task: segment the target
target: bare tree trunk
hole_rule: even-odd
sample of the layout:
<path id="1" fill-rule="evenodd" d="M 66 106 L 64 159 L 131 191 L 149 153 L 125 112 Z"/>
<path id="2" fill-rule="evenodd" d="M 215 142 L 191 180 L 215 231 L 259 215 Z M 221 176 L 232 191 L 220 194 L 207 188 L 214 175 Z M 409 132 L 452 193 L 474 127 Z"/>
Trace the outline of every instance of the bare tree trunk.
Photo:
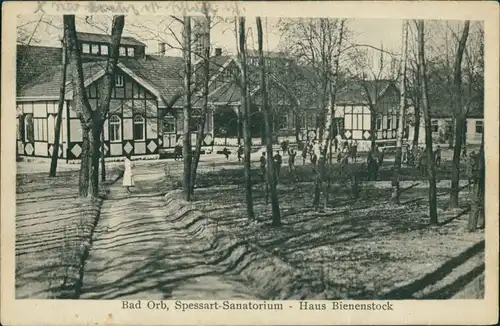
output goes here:
<path id="1" fill-rule="evenodd" d="M 114 16 L 113 21 L 110 52 L 110 56 L 108 60 L 104 78 L 104 89 L 100 104 L 93 110 L 88 100 L 84 85 L 82 62 L 76 31 L 74 15 L 63 15 L 65 42 L 67 46 L 68 60 L 68 68 L 72 76 L 73 100 L 75 104 L 77 114 L 80 120 L 82 128 L 82 147 L 81 164 L 79 180 L 79 193 L 80 197 L 85 197 L 89 196 L 98 197 L 98 182 L 100 133 L 102 129 L 103 120 L 107 113 L 113 85 L 114 73 L 117 63 L 118 49 L 124 24 L 124 16 Z"/>
<path id="2" fill-rule="evenodd" d="M 104 133 L 102 129 L 101 132 L 101 181 L 106 181 L 106 176 L 105 163 L 105 159 L 104 140 Z"/>
<path id="3" fill-rule="evenodd" d="M 90 183 L 91 181 L 90 188 L 90 192 L 93 197 L 99 197 L 99 159 L 100 137 L 100 128 L 94 128 L 89 131 L 89 155 L 91 163 L 89 175 Z"/>
<path id="4" fill-rule="evenodd" d="M 313 206 L 318 207 L 320 203 L 320 195 L 322 187 L 322 182 L 324 177 L 327 158 L 327 152 L 330 147 L 332 136 L 332 125 L 334 117 L 335 101 L 337 89 L 337 81 L 339 66 L 339 60 L 340 56 L 344 30 L 344 20 L 342 20 L 340 27 L 339 38 L 337 43 L 335 53 L 333 57 L 333 66 L 331 62 L 328 63 L 328 72 L 330 76 L 326 86 L 328 99 L 328 103 L 323 114 L 324 119 L 323 120 L 324 124 L 320 129 L 319 137 L 321 145 L 320 147 L 321 153 L 320 152 L 321 157 L 318 158 L 318 170 L 315 183 L 315 191 L 314 195 Z M 327 190 L 325 187 L 323 190 L 325 194 Z"/>
<path id="5" fill-rule="evenodd" d="M 90 146 L 90 142 L 89 137 L 90 132 L 89 128 L 82 128 L 82 145 L 81 160 L 81 164 L 79 174 L 79 196 L 83 198 L 88 197 L 89 193 L 89 178 L 90 172 L 89 172 L 91 164 Z"/>
<path id="6" fill-rule="evenodd" d="M 245 17 L 239 17 L 239 43 L 242 69 L 241 74 L 241 101 L 243 126 L 244 150 L 244 175 L 246 192 L 247 212 L 247 216 L 249 220 L 253 220 L 254 218 L 251 172 L 251 138 L 249 124 L 249 105 L 247 87 L 247 71 L 246 54 Z"/>
<path id="7" fill-rule="evenodd" d="M 92 110 L 85 91 L 83 77 L 83 71 L 80 51 L 76 32 L 75 19 L 75 15 L 63 15 L 64 26 L 65 44 L 67 45 L 68 61 L 69 68 L 72 78 L 73 100 L 75 104 L 76 111 L 81 123 L 82 131 L 82 143 L 81 164 L 79 178 L 79 197 L 85 197 L 92 195 L 89 191 L 89 178 L 91 165 L 90 140 L 90 133 L 94 125 L 92 120 L 93 116 Z"/>
<path id="8" fill-rule="evenodd" d="M 190 185 L 192 196 L 194 193 L 194 189 L 196 181 L 197 168 L 199 163 L 202 145 L 205 132 L 205 128 L 208 112 L 208 95 L 209 91 L 208 86 L 210 77 L 209 75 L 210 53 L 210 22 L 208 14 L 208 10 L 206 6 L 206 2 L 203 2 L 203 12 L 205 16 L 204 27 L 204 37 L 203 60 L 203 77 L 202 100 L 202 105 L 203 109 L 202 116 L 198 129 L 198 134 L 193 162 L 192 164 Z"/>
<path id="9" fill-rule="evenodd" d="M 190 186 L 191 182 L 191 165 L 192 161 L 191 152 L 191 136 L 190 132 L 191 112 L 191 18 L 188 16 L 184 16 L 184 24 L 183 35 L 184 43 L 183 47 L 184 65 L 184 97 L 183 120 L 183 164 L 184 168 L 183 175 L 183 187 L 184 199 L 189 202 L 191 198 L 191 190 Z"/>
<path id="10" fill-rule="evenodd" d="M 407 47 L 408 31 L 407 22 L 403 20 L 403 48 L 401 70 L 401 83 L 400 106 L 399 124 L 397 132 L 397 137 L 395 158 L 393 175 L 392 186 L 392 193 L 391 198 L 393 203 L 398 204 L 400 200 L 399 195 L 399 178 L 401 166 L 402 156 L 403 128 L 404 119 L 406 108 L 406 73 L 407 51 Z"/>
<path id="11" fill-rule="evenodd" d="M 454 88 L 453 94 L 455 109 L 455 136 L 454 151 L 452 165 L 451 187 L 450 198 L 450 208 L 457 208 L 458 206 L 459 180 L 461 147 L 463 142 L 464 125 L 465 126 L 464 120 L 466 119 L 462 101 L 462 67 L 461 67 L 463 55 L 465 51 L 466 43 L 469 33 L 470 21 L 466 21 L 458 47 L 454 65 L 454 78 L 453 82 Z"/>
<path id="12" fill-rule="evenodd" d="M 484 226 L 484 204 L 485 182 L 485 168 L 484 145 L 484 132 L 479 153 L 476 159 L 476 167 L 474 184 L 473 189 L 471 193 L 471 209 L 469 217 L 468 226 L 468 231 L 473 232 L 477 229 L 480 214 L 482 217 L 481 221 L 483 225 L 479 225 L 480 227 Z"/>
<path id="13" fill-rule="evenodd" d="M 431 123 L 430 108 L 428 100 L 428 92 L 425 57 L 424 46 L 424 21 L 420 19 L 417 23 L 418 37 L 418 62 L 419 60 L 422 88 L 422 103 L 424 112 L 425 126 L 425 133 L 426 151 L 428 167 L 429 189 L 429 207 L 430 223 L 433 225 L 437 225 L 438 221 L 437 216 L 437 206 L 436 197 L 437 193 L 436 186 L 436 180 L 432 144 L 432 134 Z"/>
<path id="14" fill-rule="evenodd" d="M 59 153 L 59 149 L 61 129 L 63 110 L 64 103 L 65 99 L 65 89 L 67 69 L 67 54 L 65 42 L 63 40 L 63 61 L 62 78 L 60 86 L 60 92 L 58 104 L 58 112 L 56 120 L 55 132 L 54 147 L 52 155 L 49 176 L 54 178 L 56 175 L 57 165 Z"/>
<path id="15" fill-rule="evenodd" d="M 269 115 L 268 100 L 266 81 L 266 73 L 263 52 L 263 35 L 261 18 L 257 17 L 256 19 L 258 38 L 259 63 L 260 69 L 260 77 L 262 101 L 262 111 L 264 115 L 266 132 L 267 163 L 268 168 L 267 171 L 267 177 L 270 188 L 272 211 L 272 225 L 277 226 L 281 225 L 281 220 L 278 195 L 277 192 L 277 180 L 274 169 L 272 142 L 272 136 L 270 119 Z"/>

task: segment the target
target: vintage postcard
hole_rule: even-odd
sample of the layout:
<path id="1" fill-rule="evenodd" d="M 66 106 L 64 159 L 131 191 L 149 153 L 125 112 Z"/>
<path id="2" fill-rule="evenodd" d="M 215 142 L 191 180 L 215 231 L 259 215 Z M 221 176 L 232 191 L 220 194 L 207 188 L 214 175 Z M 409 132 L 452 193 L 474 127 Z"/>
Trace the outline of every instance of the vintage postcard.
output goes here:
<path id="1" fill-rule="evenodd" d="M 3 3 L 1 143 L 1 322 L 6 325 L 281 325 L 494 324 L 498 319 L 499 24 L 498 7 L 494 2 L 340 2 L 252 2 L 12 1 Z"/>

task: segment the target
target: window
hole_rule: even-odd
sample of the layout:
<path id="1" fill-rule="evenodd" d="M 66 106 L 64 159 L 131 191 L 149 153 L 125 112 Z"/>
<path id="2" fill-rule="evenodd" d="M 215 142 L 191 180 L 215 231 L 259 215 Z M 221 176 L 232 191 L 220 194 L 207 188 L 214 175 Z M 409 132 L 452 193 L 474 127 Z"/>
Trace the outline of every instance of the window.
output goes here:
<path id="1" fill-rule="evenodd" d="M 119 48 L 119 55 L 121 56 L 125 56 L 127 55 L 126 48 L 122 46 Z"/>
<path id="2" fill-rule="evenodd" d="M 389 130 L 391 129 L 392 121 L 391 117 L 387 117 L 387 129 Z"/>
<path id="3" fill-rule="evenodd" d="M 92 44 L 91 49 L 92 54 L 99 54 L 99 45 L 97 44 Z"/>
<path id="4" fill-rule="evenodd" d="M 139 115 L 137 115 L 134 117 L 133 126 L 133 130 L 134 140 L 144 140 L 145 136 L 144 138 L 145 132 L 144 134 L 145 121 L 143 117 Z"/>
<path id="5" fill-rule="evenodd" d="M 87 54 L 90 53 L 90 45 L 85 43 L 83 44 L 82 45 L 82 52 Z"/>
<path id="6" fill-rule="evenodd" d="M 115 76 L 115 86 L 118 87 L 123 87 L 124 83 L 123 80 L 123 76 L 119 74 L 118 74 L 116 75 Z"/>
<path id="7" fill-rule="evenodd" d="M 196 132 L 198 131 L 198 127 L 201 122 L 201 116 L 192 116 L 191 119 L 191 129 L 190 127 L 191 132 Z"/>
<path id="8" fill-rule="evenodd" d="M 114 142 L 121 141 L 121 119 L 116 115 L 114 115 L 110 117 L 109 124 L 109 135 L 110 141 Z"/>
<path id="9" fill-rule="evenodd" d="M 438 121 L 438 120 L 432 120 L 431 123 L 431 128 L 432 132 L 438 132 L 438 126 L 439 128 Z"/>
<path id="10" fill-rule="evenodd" d="M 475 122 L 475 132 L 481 134 L 483 133 L 483 121 L 478 120 L 478 121 Z"/>
<path id="11" fill-rule="evenodd" d="M 377 130 L 381 130 L 382 128 L 382 120 L 381 118 L 377 118 L 376 126 Z"/>
<path id="12" fill-rule="evenodd" d="M 34 137 L 34 141 L 47 141 L 47 120 L 43 118 L 35 118 L 31 121 L 33 121 Z"/>
<path id="13" fill-rule="evenodd" d="M 27 114 L 24 118 L 24 141 L 27 142 L 34 142 L 34 126 L 33 117 L 31 114 Z"/>
<path id="14" fill-rule="evenodd" d="M 100 45 L 100 51 L 101 55 L 108 55 L 108 45 Z"/>
<path id="15" fill-rule="evenodd" d="M 134 50 L 136 50 L 132 47 L 128 47 L 130 48 L 127 48 L 127 56 L 132 57 L 134 57 Z"/>
<path id="16" fill-rule="evenodd" d="M 286 115 L 279 115 L 278 118 L 278 126 L 279 130 L 287 130 L 288 128 L 288 116 Z"/>
<path id="17" fill-rule="evenodd" d="M 168 114 L 164 117 L 164 125 L 163 129 L 164 133 L 175 133 L 176 131 L 176 123 L 174 115 Z"/>

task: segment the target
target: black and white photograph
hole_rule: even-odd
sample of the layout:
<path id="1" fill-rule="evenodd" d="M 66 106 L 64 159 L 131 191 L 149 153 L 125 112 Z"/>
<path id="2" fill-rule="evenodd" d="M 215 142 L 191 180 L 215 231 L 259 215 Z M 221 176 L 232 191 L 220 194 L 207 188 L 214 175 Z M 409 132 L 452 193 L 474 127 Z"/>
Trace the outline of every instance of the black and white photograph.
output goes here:
<path id="1" fill-rule="evenodd" d="M 362 18 L 327 15 L 308 17 L 306 5 L 302 16 L 277 14 L 249 15 L 235 7 L 233 15 L 221 15 L 215 2 L 199 2 L 187 12 L 161 13 L 162 2 L 113 3 L 107 8 L 99 2 L 47 2 L 15 17 L 15 132 L 4 142 L 16 149 L 11 171 L 15 172 L 14 293 L 16 300 L 70 300 L 74 303 L 98 300 L 117 300 L 116 310 L 148 309 L 151 299 L 165 310 L 211 310 L 210 304 L 189 305 L 186 300 L 210 300 L 217 310 L 261 311 L 295 310 L 346 310 L 360 299 L 362 310 L 392 310 L 399 300 L 485 300 L 485 237 L 488 221 L 487 189 L 496 187 L 498 164 L 493 147 L 487 117 L 498 120 L 498 103 L 485 101 L 485 20 L 477 19 Z"/>

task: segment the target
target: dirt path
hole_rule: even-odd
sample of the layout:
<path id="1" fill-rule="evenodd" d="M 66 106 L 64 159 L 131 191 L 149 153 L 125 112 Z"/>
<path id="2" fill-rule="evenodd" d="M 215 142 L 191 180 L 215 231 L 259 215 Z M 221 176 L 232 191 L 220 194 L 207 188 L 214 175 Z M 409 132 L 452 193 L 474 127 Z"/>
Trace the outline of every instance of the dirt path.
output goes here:
<path id="1" fill-rule="evenodd" d="M 85 270 L 81 299 L 206 299 L 210 298 L 233 299 L 256 298 L 256 295 L 239 281 L 223 277 L 219 266 L 207 264 L 201 252 L 205 244 L 197 243 L 184 230 L 172 228 L 165 218 L 165 203 L 161 194 L 155 192 L 155 187 L 151 185 L 152 175 L 146 171 L 136 176 L 137 184 L 142 187 L 129 196 L 119 182 L 110 189 L 110 194 L 103 204 L 100 219 L 96 228 L 89 258 Z"/>

